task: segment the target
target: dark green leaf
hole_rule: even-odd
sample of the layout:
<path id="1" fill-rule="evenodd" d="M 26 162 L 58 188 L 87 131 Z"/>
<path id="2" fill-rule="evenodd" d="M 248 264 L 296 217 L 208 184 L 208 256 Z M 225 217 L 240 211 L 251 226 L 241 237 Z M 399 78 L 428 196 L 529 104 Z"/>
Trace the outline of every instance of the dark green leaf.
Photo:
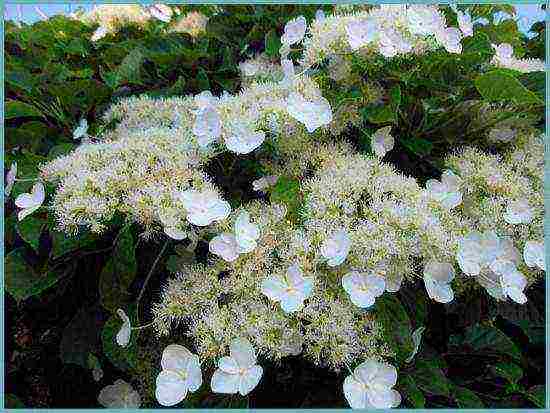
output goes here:
<path id="1" fill-rule="evenodd" d="M 266 55 L 272 58 L 275 58 L 279 56 L 279 51 L 281 47 L 281 43 L 280 39 L 275 30 L 270 30 L 265 36 L 265 51 Z"/>
<path id="2" fill-rule="evenodd" d="M 544 385 L 538 385 L 531 387 L 526 394 L 526 395 L 537 407 L 541 408 L 545 408 L 545 393 L 546 393 Z"/>
<path id="3" fill-rule="evenodd" d="M 396 353 L 397 360 L 401 363 L 410 355 L 414 348 L 414 344 L 412 340 L 412 332 L 410 320 L 405 309 L 397 297 L 393 295 L 385 294 L 376 300 L 374 308 L 378 319 L 382 324 L 386 340 L 393 348 Z"/>
<path id="4" fill-rule="evenodd" d="M 42 117 L 43 115 L 38 109 L 31 105 L 20 101 L 8 100 L 5 104 L 4 110 L 5 112 L 5 119 L 7 120 L 22 117 Z"/>
<path id="5" fill-rule="evenodd" d="M 419 156 L 424 156 L 428 155 L 431 151 L 433 147 L 433 143 L 425 139 L 419 138 L 401 138 L 400 143 L 408 149 L 415 154 Z"/>
<path id="6" fill-rule="evenodd" d="M 399 390 L 403 397 L 407 399 L 410 403 L 413 408 L 425 408 L 425 398 L 423 394 L 417 386 L 415 382 L 411 376 L 407 375 L 401 375 L 403 376 L 398 376 L 399 378 L 398 386 Z"/>
<path id="7" fill-rule="evenodd" d="M 35 216 L 28 216 L 23 220 L 17 223 L 17 230 L 22 239 L 28 243 L 37 252 L 39 248 L 39 239 L 46 222 L 44 219 L 39 218 Z"/>
<path id="8" fill-rule="evenodd" d="M 535 104 L 542 105 L 543 101 L 534 93 L 523 86 L 518 79 L 503 71 L 496 70 L 491 72 L 480 75 L 475 81 L 475 85 L 481 95 L 487 100 L 491 102 L 506 101 L 512 101 L 521 104 Z"/>
<path id="9" fill-rule="evenodd" d="M 468 328 L 463 337 L 451 336 L 450 343 L 454 343 L 454 345 L 465 345 L 469 347 L 478 354 L 482 352 L 493 353 L 498 353 L 507 355 L 517 359 L 521 359 L 521 353 L 515 344 L 501 331 L 494 326 L 477 324 Z"/>
<path id="10" fill-rule="evenodd" d="M 113 364 L 119 369 L 124 370 L 135 369 L 137 364 L 137 335 L 135 331 L 132 331 L 131 337 L 128 346 L 124 347 L 119 346 L 116 342 L 116 336 L 122 326 L 122 320 L 115 312 L 107 321 L 102 329 L 101 338 L 104 353 Z M 131 306 L 127 312 L 127 314 L 131 321 L 135 320 L 135 306 Z"/>
<path id="11" fill-rule="evenodd" d="M 415 368 L 411 374 L 412 377 L 418 387 L 428 394 L 449 397 L 452 384 L 446 377 L 440 367 L 439 363 L 434 360 L 417 360 L 415 363 Z"/>
<path id="12" fill-rule="evenodd" d="M 452 390 L 454 398 L 459 408 L 469 409 L 470 408 L 483 408 L 485 407 L 483 403 L 479 397 L 472 391 L 466 388 L 458 386 L 453 386 Z"/>
<path id="13" fill-rule="evenodd" d="M 278 178 L 276 185 L 271 189 L 270 199 L 272 203 L 281 203 L 287 206 L 289 214 L 296 217 L 297 212 L 302 200 L 302 196 L 300 190 L 300 184 L 298 180 L 282 176 Z"/>
<path id="14" fill-rule="evenodd" d="M 88 232 L 80 233 L 75 236 L 71 236 L 65 233 L 56 231 L 50 231 L 53 246 L 51 254 L 51 258 L 55 259 L 61 256 L 74 251 L 82 248 L 89 245 L 94 241 L 94 237 Z"/>
<path id="15" fill-rule="evenodd" d="M 523 376 L 523 370 L 517 365 L 513 363 L 508 363 L 502 362 L 493 366 L 494 370 L 497 375 L 506 379 L 511 383 L 517 383 Z"/>
<path id="16" fill-rule="evenodd" d="M 128 299 L 128 289 L 135 277 L 137 269 L 137 265 L 135 255 L 135 245 L 130 226 L 125 226 L 121 230 L 114 248 L 112 257 L 108 260 L 100 275 L 99 288 L 101 298 L 101 302 L 104 307 L 112 312 L 126 303 Z"/>

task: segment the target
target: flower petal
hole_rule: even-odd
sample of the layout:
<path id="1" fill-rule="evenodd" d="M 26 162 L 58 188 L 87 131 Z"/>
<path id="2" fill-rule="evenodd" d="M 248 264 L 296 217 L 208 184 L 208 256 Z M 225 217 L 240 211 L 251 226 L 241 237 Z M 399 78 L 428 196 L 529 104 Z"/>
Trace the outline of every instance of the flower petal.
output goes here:
<path id="1" fill-rule="evenodd" d="M 237 374 L 229 374 L 223 371 L 218 369 L 214 373 L 211 380 L 211 388 L 214 393 L 233 394 L 239 391 L 240 380 L 240 376 Z"/>
<path id="2" fill-rule="evenodd" d="M 247 370 L 241 377 L 239 385 L 239 393 L 243 396 L 245 396 L 253 390 L 258 384 L 261 378 L 263 373 L 263 367 L 256 365 Z"/>
<path id="3" fill-rule="evenodd" d="M 164 350 L 162 354 L 161 361 L 161 365 L 162 369 L 167 370 L 183 371 L 187 371 L 190 361 L 192 354 L 186 347 L 176 344 L 172 344 L 167 346 Z"/>
<path id="4" fill-rule="evenodd" d="M 163 370 L 158 374 L 156 381 L 156 388 L 155 393 L 157 401 L 164 406 L 173 406 L 184 400 L 188 391 L 188 386 L 184 379 L 174 371 L 170 370 Z"/>
<path id="5" fill-rule="evenodd" d="M 256 357 L 254 349 L 250 342 L 247 339 L 241 338 L 232 341 L 230 347 L 230 353 L 231 357 L 235 359 L 240 368 L 245 368 L 253 366 L 256 362 Z"/>
<path id="6" fill-rule="evenodd" d="M 344 382 L 343 387 L 344 394 L 347 401 L 351 408 L 356 409 L 363 409 L 367 407 L 365 387 L 351 375 L 347 376 Z"/>

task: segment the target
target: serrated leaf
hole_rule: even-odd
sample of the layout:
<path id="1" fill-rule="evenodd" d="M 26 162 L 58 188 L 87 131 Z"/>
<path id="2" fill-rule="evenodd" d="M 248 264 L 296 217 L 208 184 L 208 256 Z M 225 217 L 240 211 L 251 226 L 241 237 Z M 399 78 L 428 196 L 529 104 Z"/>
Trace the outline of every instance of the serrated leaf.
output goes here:
<path id="1" fill-rule="evenodd" d="M 33 106 L 29 104 L 19 101 L 12 100 L 8 100 L 5 104 L 4 111 L 4 116 L 6 120 L 13 119 L 21 117 L 41 117 L 43 116 L 42 112 Z"/>
<path id="2" fill-rule="evenodd" d="M 494 371 L 497 375 L 506 379 L 511 383 L 517 383 L 523 376 L 523 370 L 517 365 L 513 363 L 508 363 L 502 362 L 493 366 Z"/>
<path id="3" fill-rule="evenodd" d="M 46 224 L 45 220 L 35 216 L 30 216 L 25 219 L 17 223 L 17 231 L 21 238 L 31 246 L 34 250 L 38 252 L 39 246 L 40 236 L 45 225 Z"/>
<path id="4" fill-rule="evenodd" d="M 459 386 L 455 386 L 452 388 L 454 400 L 457 404 L 459 408 L 483 408 L 485 407 L 483 403 L 479 397 L 472 391 L 466 388 Z"/>
<path id="5" fill-rule="evenodd" d="M 51 229 L 50 234 L 52 238 L 52 242 L 53 246 L 51 254 L 51 258 L 55 259 L 61 256 L 74 251 L 85 247 L 91 244 L 95 239 L 92 234 L 86 232 L 80 233 L 74 236 L 71 236 L 59 231 L 52 231 Z"/>
<path id="6" fill-rule="evenodd" d="M 99 288 L 101 303 L 104 307 L 112 312 L 126 303 L 128 298 L 128 290 L 135 277 L 137 270 L 137 264 L 135 256 L 135 244 L 130 225 L 126 226 L 121 229 L 114 247 L 112 256 L 107 262 L 100 275 Z"/>
<path id="7" fill-rule="evenodd" d="M 415 363 L 415 368 L 411 374 L 411 375 L 417 386 L 427 393 L 431 395 L 443 396 L 448 397 L 450 393 L 451 383 L 444 374 L 440 367 L 438 362 L 433 360 L 417 360 Z"/>
<path id="8" fill-rule="evenodd" d="M 377 318 L 381 323 L 383 327 L 386 340 L 392 347 L 396 353 L 396 357 L 399 362 L 403 362 L 412 352 L 414 348 L 414 344 L 412 338 L 412 332 L 410 320 L 405 309 L 397 297 L 393 295 L 385 294 L 377 299 L 374 308 Z"/>
<path id="9" fill-rule="evenodd" d="M 400 375 L 398 384 L 401 395 L 408 400 L 411 404 L 413 408 L 425 408 L 425 398 L 423 394 L 417 386 L 415 382 L 411 376 L 407 375 Z"/>
<path id="10" fill-rule="evenodd" d="M 4 266 L 5 277 L 4 279 L 7 292 L 15 299 L 19 302 L 40 293 L 51 286 L 56 283 L 58 279 L 62 274 L 56 271 L 51 271 L 44 274 L 37 273 L 24 259 L 21 249 L 16 249 L 6 255 Z"/>
<path id="11" fill-rule="evenodd" d="M 494 352 L 507 355 L 517 359 L 521 359 L 521 352 L 513 342 L 501 331 L 495 327 L 477 324 L 473 326 L 468 327 L 464 335 L 465 336 L 451 336 L 449 343 L 456 346 L 461 345 L 465 345 L 472 348 L 477 353 L 487 352 L 494 353 Z"/>
<path id="12" fill-rule="evenodd" d="M 496 70 L 491 72 L 480 75 L 475 81 L 475 86 L 483 98 L 491 102 L 508 101 L 512 101 L 521 104 L 535 104 L 542 105 L 544 102 L 534 93 L 526 88 L 514 77 L 504 71 Z"/>

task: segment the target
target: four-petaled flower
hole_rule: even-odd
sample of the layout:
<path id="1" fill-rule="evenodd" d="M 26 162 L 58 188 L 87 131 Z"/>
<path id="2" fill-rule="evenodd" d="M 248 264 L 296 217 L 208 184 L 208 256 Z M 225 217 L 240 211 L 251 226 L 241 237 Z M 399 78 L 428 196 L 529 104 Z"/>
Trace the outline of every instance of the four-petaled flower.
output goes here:
<path id="1" fill-rule="evenodd" d="M 224 137 L 225 144 L 229 150 L 238 154 L 248 154 L 261 145 L 265 139 L 265 133 L 262 131 L 255 131 L 253 130 L 243 122 L 234 122 L 231 126 L 230 133 Z"/>
<path id="2" fill-rule="evenodd" d="M 394 366 L 386 363 L 382 363 L 372 359 L 368 359 L 355 368 L 354 373 L 346 378 L 343 385 L 343 390 L 347 401 L 353 409 L 380 408 L 388 408 L 397 407 L 401 401 L 401 397 L 399 393 L 393 389 L 397 381 L 397 372 Z"/>
<path id="3" fill-rule="evenodd" d="M 214 221 L 219 221 L 228 217 L 231 211 L 231 208 L 228 202 L 221 199 L 218 196 L 214 191 L 208 190 L 200 192 L 196 190 L 190 189 L 180 194 L 179 197 L 182 202 L 184 207 L 187 211 L 187 220 L 191 223 L 198 226 L 204 226 L 208 225 Z"/>
<path id="4" fill-rule="evenodd" d="M 462 203 L 462 194 L 459 190 L 459 177 L 455 175 L 452 171 L 448 170 L 443 172 L 440 182 L 432 178 L 426 182 L 426 188 L 430 196 L 441 204 L 445 208 L 450 210 Z"/>
<path id="5" fill-rule="evenodd" d="M 228 262 L 232 262 L 236 260 L 240 253 L 239 246 L 237 243 L 235 235 L 230 233 L 223 233 L 214 237 L 209 243 L 209 251 L 214 254 L 219 256 Z"/>
<path id="6" fill-rule="evenodd" d="M 344 289 L 349 295 L 352 303 L 361 308 L 367 308 L 374 305 L 376 297 L 381 296 L 385 290 L 385 278 L 375 274 L 362 274 L 356 271 L 353 271 L 346 274 L 342 279 L 342 285 Z"/>
<path id="7" fill-rule="evenodd" d="M 303 303 L 311 294 L 313 290 L 313 277 L 304 277 L 298 266 L 295 263 L 288 268 L 285 275 L 276 275 L 270 276 L 263 280 L 260 291 L 273 301 L 280 302 L 282 310 L 287 313 L 298 311 L 303 307 Z"/>
<path id="8" fill-rule="evenodd" d="M 321 126 L 328 125 L 332 120 L 332 111 L 329 103 L 327 99 L 323 97 L 319 97 L 314 101 L 308 101 L 300 94 L 292 92 L 287 99 L 287 110 L 290 116 L 305 125 L 306 129 L 311 133 Z"/>
<path id="9" fill-rule="evenodd" d="M 458 10 L 457 13 L 457 19 L 459 27 L 464 37 L 469 37 L 473 35 L 473 26 L 471 17 L 469 13 L 465 13 Z"/>
<path id="10" fill-rule="evenodd" d="M 303 38 L 305 34 L 306 28 L 306 20 L 303 16 L 299 16 L 289 21 L 288 21 L 284 28 L 284 32 L 281 38 L 281 43 L 284 45 L 291 45 L 300 42 Z"/>
<path id="11" fill-rule="evenodd" d="M 371 138 L 371 147 L 377 157 L 381 158 L 385 156 L 386 153 L 393 149 L 394 145 L 394 138 L 391 134 L 392 126 L 386 126 L 375 131 Z"/>
<path id="12" fill-rule="evenodd" d="M 174 344 L 167 346 L 162 353 L 161 364 L 162 370 L 157 377 L 155 394 L 158 401 L 162 406 L 172 406 L 177 404 L 184 400 L 188 392 L 195 392 L 202 384 L 202 376 L 199 359 L 197 355 L 193 354 L 186 348 L 180 345 Z"/>
<path id="13" fill-rule="evenodd" d="M 510 298 L 514 301 L 520 304 L 524 304 L 528 301 L 523 291 L 527 285 L 527 281 L 523 274 L 518 271 L 515 265 L 511 262 L 506 262 L 498 267 L 496 272 L 500 277 L 500 285 L 504 296 Z"/>
<path id="14" fill-rule="evenodd" d="M 527 200 L 523 199 L 508 201 L 506 210 L 503 217 L 506 222 L 513 225 L 522 223 L 527 224 L 531 222 L 533 218 L 533 211 L 529 204 Z"/>
<path id="15" fill-rule="evenodd" d="M 437 262 L 432 260 L 426 263 L 423 274 L 424 283 L 429 297 L 438 302 L 443 303 L 448 303 L 452 301 L 454 297 L 454 294 L 450 284 L 455 276 L 454 267 L 450 264 Z"/>
<path id="16" fill-rule="evenodd" d="M 218 393 L 232 394 L 239 393 L 244 396 L 251 392 L 257 385 L 262 377 L 263 371 L 262 367 L 256 364 L 256 355 L 254 349 L 248 340 L 242 338 L 233 340 L 230 345 L 230 356 L 222 357 L 219 361 L 218 368 L 214 373 L 211 380 L 211 387 L 213 392 Z"/>
<path id="17" fill-rule="evenodd" d="M 344 262 L 349 252 L 351 244 L 351 240 L 348 234 L 345 230 L 340 230 L 331 237 L 325 240 L 321 246 L 321 250 L 320 251 L 322 256 L 327 259 L 327 265 L 331 266 L 338 266 Z"/>
<path id="18" fill-rule="evenodd" d="M 482 234 L 476 231 L 472 231 L 467 236 L 460 240 L 459 245 L 459 249 L 456 256 L 458 264 L 463 272 L 468 275 L 478 275 L 483 267 L 489 266 L 496 258 L 498 254 L 500 240 L 494 231 L 487 231 Z"/>
<path id="19" fill-rule="evenodd" d="M 45 190 L 44 185 L 40 182 L 36 182 L 33 186 L 30 193 L 25 193 L 21 194 L 15 199 L 15 203 L 17 207 L 22 208 L 18 215 L 18 220 L 21 221 L 27 216 L 31 214 L 35 211 L 41 206 L 45 199 Z"/>

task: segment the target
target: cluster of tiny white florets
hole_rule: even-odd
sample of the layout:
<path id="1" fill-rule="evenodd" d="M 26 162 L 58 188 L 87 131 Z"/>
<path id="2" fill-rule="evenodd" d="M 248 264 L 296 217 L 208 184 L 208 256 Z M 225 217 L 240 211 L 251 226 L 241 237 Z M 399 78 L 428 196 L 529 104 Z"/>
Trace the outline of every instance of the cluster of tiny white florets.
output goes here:
<path id="1" fill-rule="evenodd" d="M 494 66 L 515 70 L 524 73 L 536 72 L 545 70 L 545 62 L 539 59 L 520 59 L 515 57 L 513 47 L 509 44 L 503 43 L 499 45 L 492 45 L 496 52 L 491 62 Z"/>
<path id="2" fill-rule="evenodd" d="M 171 32 L 186 33 L 193 37 L 197 37 L 206 31 L 206 28 L 209 18 L 203 14 L 197 11 L 191 11 L 180 17 L 169 29 Z"/>
<path id="3" fill-rule="evenodd" d="M 447 304 L 469 279 L 476 279 L 494 298 L 526 302 L 525 288 L 544 272 L 542 172 L 543 141 L 526 130 L 502 125 L 490 134 L 494 140 L 513 143 L 499 158 L 468 147 L 446 158 L 447 170 L 422 186 L 413 178 L 407 177 L 380 159 L 395 146 L 390 127 L 381 128 L 370 137 L 374 156 L 357 154 L 349 144 L 332 140 L 347 124 L 359 125 L 355 103 L 334 108 L 323 95 L 322 79 L 304 70 L 328 57 L 331 77 L 337 83 L 356 82 L 367 92 L 339 55 L 355 53 L 367 58 L 380 53 L 384 58 L 444 48 L 448 53 L 461 53 L 461 39 L 472 35 L 471 17 L 457 11 L 459 28 L 448 27 L 442 11 L 431 5 L 392 5 L 329 16 L 319 12 L 309 29 L 302 15 L 287 23 L 282 38 L 280 67 L 261 55 L 240 65 L 244 88 L 239 94 L 215 96 L 207 91 L 195 96 L 168 99 L 130 98 L 117 103 L 105 114 L 105 122 L 118 121 L 117 127 L 81 145 L 76 151 L 42 166 L 42 178 L 59 184 L 51 206 L 61 228 L 72 233 L 85 226 L 100 233 L 117 212 L 153 231 L 162 230 L 172 239 L 209 242 L 208 264 L 184 264 L 163 290 L 161 300 L 153 308 L 157 332 L 167 335 L 174 324 L 184 322 L 201 358 L 212 361 L 224 355 L 211 381 L 213 392 L 248 394 L 260 380 L 263 371 L 256 363 L 256 352 L 275 360 L 300 353 L 316 363 L 336 369 L 357 361 L 364 361 L 344 383 L 344 394 L 352 407 L 395 407 L 401 400 L 394 387 L 396 368 L 381 362 L 391 356 L 376 314 L 375 302 L 382 294 L 396 292 L 407 279 L 422 277 L 429 298 Z M 249 154 L 267 141 L 275 152 L 261 161 L 268 175 L 253 183 L 255 189 L 264 190 L 284 175 L 299 179 L 304 201 L 299 211 L 300 225 L 282 205 L 252 202 L 233 210 L 203 171 L 205 164 L 219 153 Z M 175 405 L 203 382 L 197 356 L 178 346 L 166 349 L 157 384 L 157 399 L 164 405 Z M 175 393 L 170 365 L 172 358 L 186 361 L 193 382 L 184 382 Z M 44 200 L 43 188 L 38 187 L 17 202 L 25 216 Z M 304 49 L 299 74 L 289 57 L 292 46 L 303 41 Z M 497 52 L 496 65 L 510 64 L 512 54 L 505 48 Z M 126 316 L 120 342 L 129 343 L 130 323 Z M 371 101 L 382 94 L 372 86 Z M 535 64 L 525 63 L 523 68 L 540 70 Z"/>

